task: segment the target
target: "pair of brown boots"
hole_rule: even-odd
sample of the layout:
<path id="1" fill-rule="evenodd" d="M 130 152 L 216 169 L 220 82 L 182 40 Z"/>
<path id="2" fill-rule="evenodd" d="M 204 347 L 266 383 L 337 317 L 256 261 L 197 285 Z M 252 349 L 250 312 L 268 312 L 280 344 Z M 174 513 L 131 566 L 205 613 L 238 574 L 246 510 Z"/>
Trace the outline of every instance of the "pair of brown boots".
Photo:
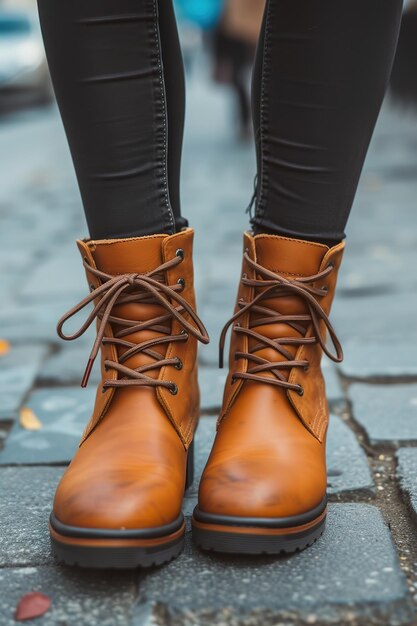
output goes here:
<path id="1" fill-rule="evenodd" d="M 182 506 L 184 491 L 193 481 L 193 439 L 199 416 L 199 393 L 197 377 L 197 342 L 208 343 L 207 331 L 195 312 L 192 252 L 194 231 L 186 229 L 176 234 L 114 240 L 78 242 L 91 293 L 59 321 L 58 330 L 63 338 L 79 337 L 93 321 L 97 322 L 97 336 L 83 381 L 85 387 L 92 365 L 100 347 L 102 380 L 98 388 L 94 411 L 76 454 L 58 487 L 49 524 L 55 556 L 63 562 L 88 567 L 133 567 L 160 564 L 178 555 L 183 547 L 185 528 Z M 329 248 L 325 245 L 283 237 L 244 234 L 243 266 L 235 312 L 222 333 L 221 350 L 227 329 L 231 327 L 230 367 L 216 438 L 200 483 L 198 504 L 192 518 L 193 538 L 200 548 L 224 552 L 251 554 L 291 552 L 309 546 L 323 532 L 326 514 L 326 476 L 325 447 L 328 411 L 320 362 L 323 351 L 335 360 L 341 360 L 341 349 L 328 319 L 344 244 Z M 65 337 L 62 328 L 66 320 L 91 302 L 95 307 L 76 335 Z M 325 344 L 327 330 L 337 351 L 332 356 Z"/>

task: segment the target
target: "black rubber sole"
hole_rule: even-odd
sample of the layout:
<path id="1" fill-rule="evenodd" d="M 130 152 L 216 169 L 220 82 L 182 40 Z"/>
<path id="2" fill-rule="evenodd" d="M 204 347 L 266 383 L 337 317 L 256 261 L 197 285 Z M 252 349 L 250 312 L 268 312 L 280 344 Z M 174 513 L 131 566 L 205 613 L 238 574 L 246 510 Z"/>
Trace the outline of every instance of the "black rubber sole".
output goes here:
<path id="1" fill-rule="evenodd" d="M 238 518 L 218 516 L 203 513 L 196 507 L 192 521 L 192 532 L 193 540 L 198 547 L 204 550 L 225 553 L 247 555 L 275 555 L 292 553 L 303 550 L 313 544 L 324 532 L 326 520 L 326 499 L 316 509 L 305 514 L 291 518 L 281 519 L 274 519 Z"/>
<path id="2" fill-rule="evenodd" d="M 69 545 L 56 540 L 51 535 L 51 546 L 53 555 L 58 563 L 73 566 L 84 568 L 111 569 L 127 569 L 144 568 L 161 565 L 170 561 L 178 556 L 184 548 L 184 534 L 178 539 L 162 546 L 141 548 L 139 547 L 103 547 L 99 548 L 73 545 Z"/>
<path id="3" fill-rule="evenodd" d="M 178 556 L 184 548 L 185 525 L 183 515 L 170 524 L 159 528 L 119 530 L 84 528 L 73 527 L 63 524 L 51 513 L 49 525 L 52 552 L 58 563 L 86 568 L 109 569 L 127 569 L 144 568 L 161 565 L 170 561 Z M 194 476 L 194 447 L 192 442 L 188 452 L 185 490 L 191 486 Z"/>

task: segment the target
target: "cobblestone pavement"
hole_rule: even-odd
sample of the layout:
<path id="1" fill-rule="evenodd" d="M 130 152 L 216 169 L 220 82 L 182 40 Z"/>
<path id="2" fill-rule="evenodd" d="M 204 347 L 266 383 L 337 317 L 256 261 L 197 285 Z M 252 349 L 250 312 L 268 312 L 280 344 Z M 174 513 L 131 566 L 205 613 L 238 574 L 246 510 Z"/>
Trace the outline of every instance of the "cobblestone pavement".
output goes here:
<path id="1" fill-rule="evenodd" d="M 91 337 L 64 346 L 55 333 L 56 319 L 85 294 L 84 279 L 73 240 L 87 233 L 70 161 L 56 109 L 24 113 L 0 122 L 1 183 L 0 188 L 0 338 L 11 345 L 0 358 L 0 504 L 2 531 L 0 539 L 0 626 L 14 624 L 14 609 L 22 594 L 36 590 L 52 596 L 52 608 L 35 623 L 47 626 L 119 625 L 134 626 L 326 624 L 417 624 L 417 558 L 416 527 L 417 501 L 417 247 L 417 118 L 386 105 L 380 118 L 364 172 L 348 232 L 348 247 L 332 317 L 345 346 L 345 360 L 338 370 L 326 363 L 325 370 L 332 417 L 329 437 L 328 480 L 331 504 L 327 532 L 311 549 L 291 557 L 243 559 L 199 554 L 192 546 L 188 531 L 185 552 L 166 567 L 143 572 L 109 573 L 72 570 L 54 565 L 49 549 L 47 523 L 55 486 L 75 449 L 91 407 L 94 389 L 80 390 L 79 383 Z M 221 400 L 224 373 L 215 368 L 219 330 L 232 311 L 240 265 L 241 233 L 248 223 L 244 211 L 251 193 L 254 167 L 252 148 L 236 144 L 231 127 L 228 95 L 191 76 L 187 133 L 183 172 L 183 208 L 196 230 L 196 270 L 200 312 L 211 334 L 212 344 L 201 350 L 202 419 L 197 438 L 197 478 L 183 505 L 188 519 L 196 499 L 198 480 L 214 434 L 215 416 Z M 36 416 L 42 427 L 36 431 L 22 428 L 22 415 Z"/>

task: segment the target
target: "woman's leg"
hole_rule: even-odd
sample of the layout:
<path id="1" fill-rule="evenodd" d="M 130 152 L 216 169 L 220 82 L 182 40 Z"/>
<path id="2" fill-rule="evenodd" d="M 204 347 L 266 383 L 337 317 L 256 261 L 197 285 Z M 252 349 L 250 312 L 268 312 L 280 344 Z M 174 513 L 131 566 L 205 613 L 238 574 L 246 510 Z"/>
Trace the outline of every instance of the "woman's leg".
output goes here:
<path id="1" fill-rule="evenodd" d="M 256 213 L 252 221 L 255 233 L 268 232 L 316 241 L 337 242 L 342 239 L 369 143 L 384 95 L 393 62 L 401 18 L 403 0 L 268 0 L 255 65 L 253 84 L 253 111 L 258 163 L 258 181 Z"/>
<path id="2" fill-rule="evenodd" d="M 73 0 L 66 2 L 55 0 L 38 0 L 40 19 L 54 87 L 76 170 L 91 237 L 95 239 L 138 236 L 156 233 L 173 233 L 187 224 L 180 214 L 179 183 L 185 101 L 184 75 L 175 17 L 171 0 Z"/>

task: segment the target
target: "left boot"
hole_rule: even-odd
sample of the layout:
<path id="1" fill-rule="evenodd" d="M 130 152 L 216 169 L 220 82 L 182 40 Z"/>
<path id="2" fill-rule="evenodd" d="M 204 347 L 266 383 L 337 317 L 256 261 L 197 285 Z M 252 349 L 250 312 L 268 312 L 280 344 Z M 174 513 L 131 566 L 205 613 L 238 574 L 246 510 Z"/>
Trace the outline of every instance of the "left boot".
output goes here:
<path id="1" fill-rule="evenodd" d="M 342 350 L 328 318 L 345 243 L 330 248 L 326 245 L 277 236 L 245 234 L 242 274 L 235 313 L 224 329 L 221 338 L 221 360 L 226 331 L 233 324 L 230 354 L 230 370 L 225 389 L 223 407 L 213 448 L 200 483 L 199 500 L 193 516 L 193 538 L 201 548 L 223 552 L 253 554 L 291 552 L 302 549 L 313 543 L 323 532 L 326 518 L 326 468 L 325 451 L 328 409 L 320 363 L 323 351 L 335 361 L 342 361 Z M 337 352 L 334 356 L 325 345 L 326 330 L 330 336 Z"/>
<path id="2" fill-rule="evenodd" d="M 95 406 L 79 447 L 57 488 L 50 520 L 50 531 L 53 551 L 58 561 L 90 568 L 130 568 L 160 565 L 177 556 L 184 546 L 185 526 L 182 504 L 185 489 L 191 484 L 193 467 L 193 438 L 199 415 L 199 391 L 197 377 L 197 342 L 208 343 L 207 333 L 195 310 L 192 251 L 193 231 L 188 228 L 172 235 L 159 234 L 133 238 L 78 242 L 91 293 L 61 319 L 58 325 L 59 336 L 68 339 L 78 338 L 96 319 L 97 335 L 81 386 L 86 386 L 93 361 L 101 350 L 101 380 L 97 390 Z M 79 330 L 70 336 L 64 334 L 63 326 L 67 320 L 93 303 L 93 309 Z"/>

